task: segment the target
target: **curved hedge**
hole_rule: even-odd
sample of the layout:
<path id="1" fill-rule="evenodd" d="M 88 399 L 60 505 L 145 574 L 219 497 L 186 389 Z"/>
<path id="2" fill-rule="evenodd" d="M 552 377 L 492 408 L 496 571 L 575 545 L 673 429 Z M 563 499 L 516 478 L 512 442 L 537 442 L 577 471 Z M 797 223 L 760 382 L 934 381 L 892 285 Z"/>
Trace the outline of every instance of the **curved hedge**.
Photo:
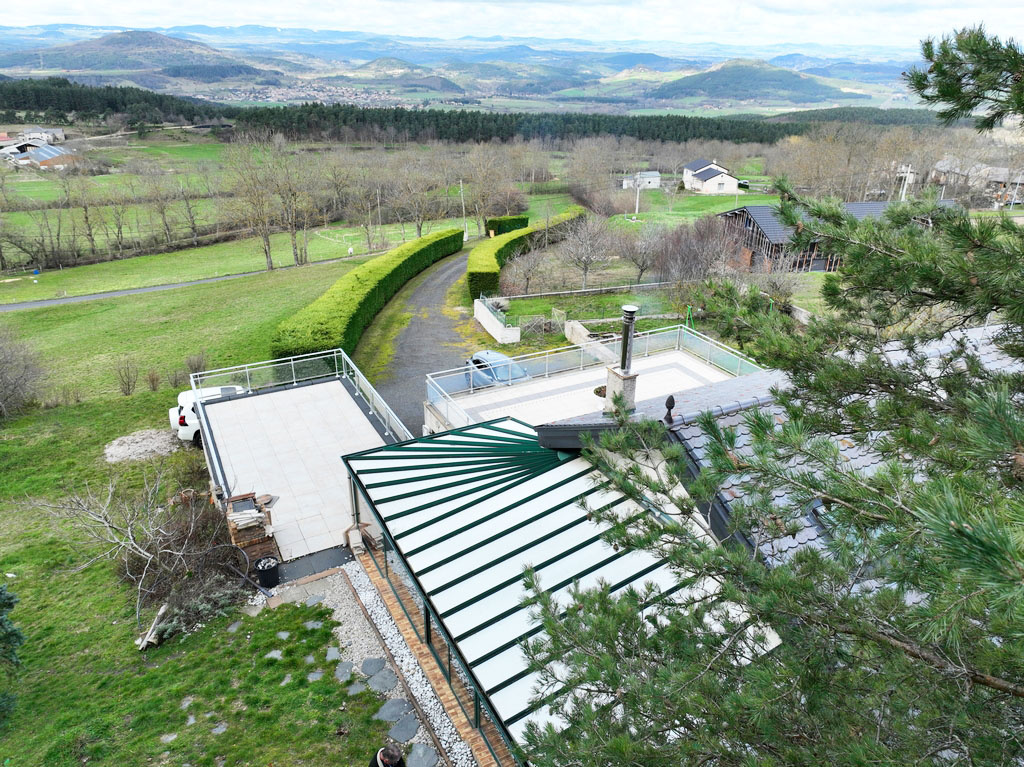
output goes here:
<path id="1" fill-rule="evenodd" d="M 493 232 L 495 236 L 503 234 L 529 226 L 529 217 L 526 215 L 507 215 L 505 216 L 498 216 L 486 219 L 484 223 L 484 231 L 489 233 Z"/>
<path id="2" fill-rule="evenodd" d="M 479 297 L 481 293 L 494 294 L 498 291 L 500 270 L 508 258 L 518 252 L 529 249 L 537 235 L 545 231 L 546 223 L 539 223 L 483 241 L 470 251 L 467 264 L 467 286 L 471 300 Z M 548 235 L 551 241 L 558 241 L 565 224 L 586 214 L 586 210 L 579 206 L 572 206 L 564 212 L 550 219 Z"/>
<path id="3" fill-rule="evenodd" d="M 316 300 L 279 325 L 271 343 L 271 354 L 276 358 L 293 356 L 341 347 L 349 354 L 353 352 L 363 332 L 373 318 L 408 280 L 438 260 L 459 251 L 463 246 L 463 231 L 459 229 L 446 229 L 404 244 L 359 266 L 344 275 Z"/>

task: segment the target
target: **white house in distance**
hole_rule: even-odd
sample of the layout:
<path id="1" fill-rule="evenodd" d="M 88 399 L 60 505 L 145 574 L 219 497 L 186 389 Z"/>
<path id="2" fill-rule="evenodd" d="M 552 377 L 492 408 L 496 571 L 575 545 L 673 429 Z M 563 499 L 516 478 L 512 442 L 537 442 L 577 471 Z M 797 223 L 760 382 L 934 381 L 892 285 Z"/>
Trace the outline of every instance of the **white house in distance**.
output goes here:
<path id="1" fill-rule="evenodd" d="M 37 125 L 26 129 L 20 134 L 21 138 L 30 140 L 35 139 L 40 140 L 48 144 L 60 143 L 65 141 L 65 134 L 63 128 L 45 128 Z"/>
<path id="2" fill-rule="evenodd" d="M 641 189 L 655 189 L 661 187 L 661 174 L 657 171 L 642 171 L 632 176 L 625 177 L 622 182 L 622 189 L 634 189 L 638 187 Z"/>
<path id="3" fill-rule="evenodd" d="M 728 169 L 714 161 L 708 161 L 704 159 L 699 159 L 686 164 L 683 168 L 683 186 L 685 190 L 693 190 L 694 179 L 694 175 L 709 168 L 714 168 L 721 171 L 728 172 Z"/>
<path id="4" fill-rule="evenodd" d="M 739 193 L 738 180 L 727 171 L 714 167 L 709 167 L 694 174 L 692 181 L 692 191 L 701 194 L 723 194 L 735 195 Z"/>

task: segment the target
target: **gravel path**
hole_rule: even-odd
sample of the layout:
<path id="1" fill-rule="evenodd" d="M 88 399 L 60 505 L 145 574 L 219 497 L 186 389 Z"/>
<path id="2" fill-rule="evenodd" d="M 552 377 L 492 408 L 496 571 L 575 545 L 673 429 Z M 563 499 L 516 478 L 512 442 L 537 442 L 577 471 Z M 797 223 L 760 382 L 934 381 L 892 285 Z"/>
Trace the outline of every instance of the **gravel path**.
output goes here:
<path id="1" fill-rule="evenodd" d="M 409 323 L 398 335 L 394 342 L 394 352 L 387 375 L 374 386 L 415 437 L 422 435 L 423 422 L 423 402 L 426 396 L 425 374 L 462 366 L 467 356 L 462 337 L 455 328 L 457 322 L 443 313 L 446 295 L 450 287 L 465 273 L 468 250 L 442 260 L 428 269 L 425 277 L 407 299 L 404 308 L 414 315 Z"/>

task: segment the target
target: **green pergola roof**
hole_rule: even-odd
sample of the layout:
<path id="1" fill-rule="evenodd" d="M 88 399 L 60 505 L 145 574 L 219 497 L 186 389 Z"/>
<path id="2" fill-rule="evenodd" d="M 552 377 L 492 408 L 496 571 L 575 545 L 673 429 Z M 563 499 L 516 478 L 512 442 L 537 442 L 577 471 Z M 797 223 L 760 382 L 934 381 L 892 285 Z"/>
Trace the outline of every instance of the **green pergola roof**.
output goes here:
<path id="1" fill-rule="evenodd" d="M 574 455 L 540 447 L 533 427 L 513 419 L 503 419 L 344 457 L 351 475 L 440 621 L 445 633 L 463 658 L 475 684 L 510 735 L 518 739 L 529 720 L 541 722 L 552 718 L 547 708 L 530 705 L 537 676 L 529 671 L 520 644 L 541 630 L 522 605 L 524 568 L 533 567 L 544 587 L 565 604 L 568 590 L 575 582 L 586 588 L 605 582 L 614 592 L 651 582 L 665 591 L 676 588 L 676 578 L 663 561 L 643 551 L 616 550 L 602 540 L 603 527 L 588 519 L 585 507 L 613 509 L 623 517 L 648 513 L 608 485 L 586 461 Z"/>

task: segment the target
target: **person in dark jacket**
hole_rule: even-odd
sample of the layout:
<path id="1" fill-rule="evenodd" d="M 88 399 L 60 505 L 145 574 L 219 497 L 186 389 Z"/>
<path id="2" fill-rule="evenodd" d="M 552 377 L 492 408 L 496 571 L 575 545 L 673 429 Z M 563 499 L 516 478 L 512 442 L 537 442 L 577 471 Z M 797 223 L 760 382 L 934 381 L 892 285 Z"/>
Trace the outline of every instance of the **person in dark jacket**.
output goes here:
<path id="1" fill-rule="evenodd" d="M 403 759 L 401 751 L 397 745 L 393 744 L 388 744 L 381 748 L 370 761 L 369 767 L 405 767 L 405 763 Z"/>

